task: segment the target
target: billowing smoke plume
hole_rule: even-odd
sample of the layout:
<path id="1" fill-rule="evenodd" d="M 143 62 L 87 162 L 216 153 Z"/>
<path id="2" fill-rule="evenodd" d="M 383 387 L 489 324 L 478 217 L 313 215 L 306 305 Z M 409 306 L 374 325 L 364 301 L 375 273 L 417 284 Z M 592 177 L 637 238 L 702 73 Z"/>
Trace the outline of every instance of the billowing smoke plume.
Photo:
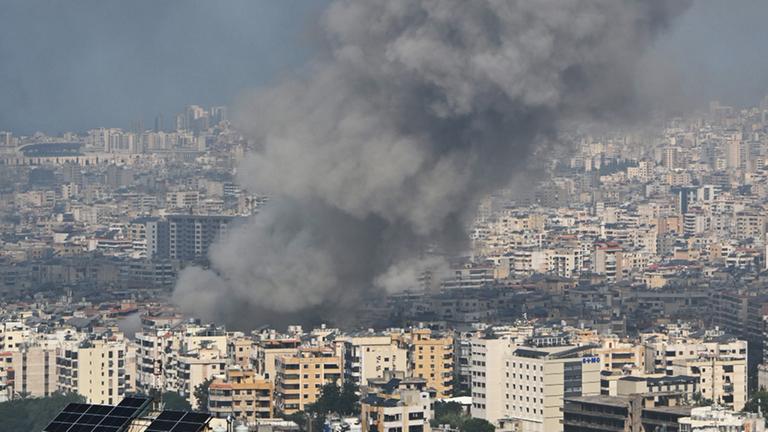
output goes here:
<path id="1" fill-rule="evenodd" d="M 467 216 L 473 212 L 480 197 L 508 182 L 557 130 L 561 121 L 632 111 L 635 103 L 635 65 L 658 31 L 663 30 L 687 3 L 674 0 L 339 0 L 332 3 L 324 15 L 323 27 L 328 50 L 305 74 L 245 97 L 239 112 L 239 126 L 261 146 L 239 167 L 240 183 L 253 190 L 269 191 L 274 197 L 267 210 L 221 240 L 212 250 L 210 270 L 191 268 L 182 273 L 174 296 L 185 310 L 205 318 L 256 322 L 284 314 L 322 314 L 346 310 L 368 296 L 408 284 L 402 279 L 416 276 L 427 243 L 446 251 L 461 245 Z"/>

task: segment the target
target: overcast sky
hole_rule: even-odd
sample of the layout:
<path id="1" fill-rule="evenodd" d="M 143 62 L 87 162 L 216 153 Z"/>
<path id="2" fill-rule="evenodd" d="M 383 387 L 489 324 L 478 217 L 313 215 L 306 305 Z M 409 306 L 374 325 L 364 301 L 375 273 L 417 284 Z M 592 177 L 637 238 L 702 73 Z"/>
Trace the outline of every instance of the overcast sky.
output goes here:
<path id="1" fill-rule="evenodd" d="M 40 130 L 51 132 L 78 131 L 100 126 L 126 127 L 140 119 L 150 126 L 156 113 L 164 113 L 168 125 L 172 114 L 193 103 L 208 105 L 227 104 L 245 88 L 266 85 L 304 64 L 313 55 L 316 17 L 326 0 L 311 0 L 0 0 L 0 129 L 24 133 Z M 694 6 L 677 24 L 671 33 L 659 40 L 652 58 L 674 78 L 685 97 L 680 106 L 691 106 L 716 98 L 735 104 L 754 104 L 768 92 L 768 0 L 694 0 Z"/>

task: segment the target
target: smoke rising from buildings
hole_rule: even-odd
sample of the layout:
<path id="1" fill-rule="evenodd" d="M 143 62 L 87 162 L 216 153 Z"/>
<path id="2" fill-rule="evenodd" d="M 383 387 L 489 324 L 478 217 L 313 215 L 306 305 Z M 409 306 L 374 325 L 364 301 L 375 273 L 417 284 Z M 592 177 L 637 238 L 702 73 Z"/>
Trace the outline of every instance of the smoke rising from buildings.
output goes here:
<path id="1" fill-rule="evenodd" d="M 183 309 L 202 318 L 253 324 L 280 316 L 336 319 L 363 300 L 378 293 L 406 288 L 422 267 L 440 268 L 441 264 L 423 254 L 429 246 L 451 252 L 461 248 L 465 224 L 475 210 L 478 199 L 508 182 L 516 173 L 523 172 L 532 155 L 546 156 L 547 146 L 563 121 L 631 113 L 636 109 L 637 61 L 659 33 L 688 6 L 686 1 L 652 0 L 554 0 L 530 1 L 400 0 L 386 1 L 335 0 L 323 16 L 327 51 L 302 75 L 242 97 L 238 123 L 260 146 L 239 168 L 239 181 L 249 189 L 269 192 L 274 198 L 266 210 L 222 239 L 212 248 L 210 269 L 188 268 L 182 272 L 174 296 Z"/>

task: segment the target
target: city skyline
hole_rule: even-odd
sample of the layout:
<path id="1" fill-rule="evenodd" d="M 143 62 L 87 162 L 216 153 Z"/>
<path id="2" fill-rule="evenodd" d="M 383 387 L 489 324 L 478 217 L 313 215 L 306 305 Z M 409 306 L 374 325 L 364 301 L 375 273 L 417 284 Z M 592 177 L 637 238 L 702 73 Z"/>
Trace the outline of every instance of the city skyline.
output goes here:
<path id="1" fill-rule="evenodd" d="M 752 0 L 323 0 L 316 2 L 85 0 L 76 3 L 35 0 L 0 0 L 0 415 L 2 432 L 709 432 L 765 432 L 768 427 L 768 54 L 767 2 Z"/>

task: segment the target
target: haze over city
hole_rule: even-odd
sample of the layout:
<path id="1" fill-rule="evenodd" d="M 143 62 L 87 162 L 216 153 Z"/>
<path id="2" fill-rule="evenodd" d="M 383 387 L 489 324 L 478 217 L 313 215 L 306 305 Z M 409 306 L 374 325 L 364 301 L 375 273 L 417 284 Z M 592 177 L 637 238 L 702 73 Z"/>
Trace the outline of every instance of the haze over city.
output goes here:
<path id="1" fill-rule="evenodd" d="M 768 157 L 768 3 L 756 0 L 414 0 L 230 1 L 0 0 L 0 417 L 3 431 L 88 432 L 420 432 L 765 431 L 768 424 Z"/>

